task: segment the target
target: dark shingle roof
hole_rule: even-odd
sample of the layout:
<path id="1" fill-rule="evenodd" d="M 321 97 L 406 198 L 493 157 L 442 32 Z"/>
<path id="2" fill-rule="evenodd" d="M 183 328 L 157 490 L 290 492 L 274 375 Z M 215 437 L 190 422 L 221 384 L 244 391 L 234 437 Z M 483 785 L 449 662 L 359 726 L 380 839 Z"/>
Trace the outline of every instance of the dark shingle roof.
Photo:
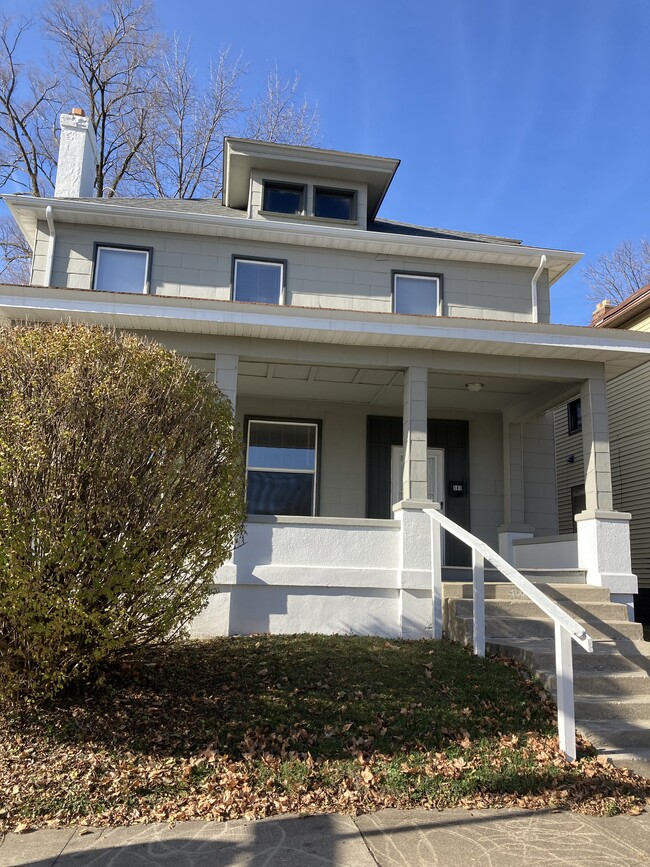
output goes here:
<path id="1" fill-rule="evenodd" d="M 91 198 L 67 199 L 73 201 L 99 203 L 106 205 L 171 211 L 181 213 L 246 218 L 248 213 L 244 210 L 230 208 L 222 205 L 221 200 L 216 198 L 192 199 L 157 198 L 135 198 L 114 196 L 110 198 Z M 376 219 L 368 224 L 367 231 L 431 238 L 504 244 L 521 244 L 521 240 L 483 234 L 470 233 L 423 226 L 383 219 Z"/>

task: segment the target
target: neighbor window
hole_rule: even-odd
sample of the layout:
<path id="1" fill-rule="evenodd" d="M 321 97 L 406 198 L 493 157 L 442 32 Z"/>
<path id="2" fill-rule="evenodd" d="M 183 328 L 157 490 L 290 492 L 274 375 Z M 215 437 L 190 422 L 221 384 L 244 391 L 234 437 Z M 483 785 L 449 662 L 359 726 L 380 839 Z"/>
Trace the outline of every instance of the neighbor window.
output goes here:
<path id="1" fill-rule="evenodd" d="M 568 427 L 568 432 L 570 435 L 582 431 L 581 402 L 579 398 L 568 403 L 567 407 Z"/>
<path id="2" fill-rule="evenodd" d="M 345 221 L 351 221 L 356 219 L 355 207 L 356 195 L 354 191 L 345 191 L 327 188 L 314 187 L 314 196 L 313 213 L 315 217 L 333 219 Z"/>
<path id="3" fill-rule="evenodd" d="M 151 259 L 151 250 L 147 248 L 132 248 L 97 245 L 95 249 L 95 259 L 93 289 L 101 291 L 143 293 L 148 291 Z"/>
<path id="4" fill-rule="evenodd" d="M 285 262 L 235 258 L 233 266 L 233 300 L 237 301 L 273 304 L 284 304 Z"/>
<path id="5" fill-rule="evenodd" d="M 279 420 L 249 419 L 247 431 L 246 468 L 247 486 L 247 506 L 249 514 L 264 515 L 289 515 L 312 516 L 316 514 L 319 422 L 298 422 Z"/>
<path id="6" fill-rule="evenodd" d="M 293 215 L 302 214 L 304 210 L 305 187 L 301 185 L 294 185 L 271 182 L 264 182 L 263 206 L 263 210 L 278 213 Z"/>
<path id="7" fill-rule="evenodd" d="M 393 309 L 395 313 L 430 315 L 439 315 L 441 295 L 440 286 L 440 277 L 436 275 L 427 275 L 400 273 L 394 273 L 393 278 Z"/>

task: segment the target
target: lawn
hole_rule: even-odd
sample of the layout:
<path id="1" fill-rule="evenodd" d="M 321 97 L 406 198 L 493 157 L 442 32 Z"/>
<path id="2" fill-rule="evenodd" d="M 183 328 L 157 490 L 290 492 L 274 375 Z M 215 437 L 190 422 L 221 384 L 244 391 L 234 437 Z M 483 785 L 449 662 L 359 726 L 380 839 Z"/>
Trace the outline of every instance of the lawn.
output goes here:
<path id="1" fill-rule="evenodd" d="M 259 636 L 184 643 L 140 652 L 105 671 L 95 685 L 39 707 L 5 710 L 0 723 L 6 733 L 0 744 L 0 830 L 81 823 L 99 825 L 168 820 L 253 818 L 289 812 L 365 812 L 385 806 L 472 807 L 510 805 L 572 809 L 593 813 L 640 812 L 650 792 L 650 783 L 597 759 L 585 744 L 577 763 L 567 763 L 556 748 L 554 707 L 537 683 L 511 662 L 478 659 L 454 643 L 331 636 Z"/>

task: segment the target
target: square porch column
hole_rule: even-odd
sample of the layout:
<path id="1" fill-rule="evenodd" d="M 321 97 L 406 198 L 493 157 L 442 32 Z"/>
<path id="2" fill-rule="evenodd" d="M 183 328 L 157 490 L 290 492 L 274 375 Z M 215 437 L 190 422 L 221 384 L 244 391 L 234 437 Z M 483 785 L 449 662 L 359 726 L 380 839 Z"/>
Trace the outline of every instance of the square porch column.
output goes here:
<path id="1" fill-rule="evenodd" d="M 411 367 L 405 371 L 403 398 L 403 436 L 404 452 L 403 475 L 403 500 L 427 500 L 427 404 L 428 372 L 427 368 Z"/>
<path id="2" fill-rule="evenodd" d="M 399 581 L 400 596 L 399 617 L 400 636 L 404 638 L 417 639 L 431 634 L 432 620 L 431 597 L 431 535 L 430 520 L 422 510 L 434 506 L 427 498 L 427 404 L 428 368 L 411 367 L 405 370 L 403 400 L 403 440 L 404 452 L 403 475 L 403 500 L 394 506 L 395 516 L 401 523 Z"/>
<path id="3" fill-rule="evenodd" d="M 238 356 L 233 354 L 228 354 L 216 353 L 215 358 L 214 381 L 225 395 L 230 400 L 234 413 L 236 406 L 238 370 Z"/>
<path id="4" fill-rule="evenodd" d="M 613 506 L 609 443 L 606 385 L 604 378 L 591 378 L 584 381 L 581 388 L 582 435 L 585 470 L 585 511 L 575 516 L 577 528 L 579 568 L 586 570 L 587 583 L 608 588 L 612 595 L 612 600 L 626 603 L 631 608 L 633 594 L 637 592 L 638 586 L 636 576 L 632 573 L 629 531 L 630 514 L 614 511 Z"/>
<path id="5" fill-rule="evenodd" d="M 524 460 L 523 435 L 523 424 L 503 421 L 503 463 L 504 485 L 504 524 L 498 528 L 499 554 L 510 563 L 513 564 L 513 541 L 524 538 L 533 538 L 533 527 L 525 523 Z"/>

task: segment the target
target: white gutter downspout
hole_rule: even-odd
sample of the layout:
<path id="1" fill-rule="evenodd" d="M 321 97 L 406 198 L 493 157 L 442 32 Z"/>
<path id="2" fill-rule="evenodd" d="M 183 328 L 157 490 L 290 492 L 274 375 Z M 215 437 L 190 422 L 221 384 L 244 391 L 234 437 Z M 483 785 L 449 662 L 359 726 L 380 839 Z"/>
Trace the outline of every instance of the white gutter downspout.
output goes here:
<path id="1" fill-rule="evenodd" d="M 540 275 L 546 263 L 547 259 L 546 255 L 541 255 L 541 256 L 539 265 L 532 279 L 531 285 L 532 305 L 532 321 L 538 324 L 539 320 L 538 305 L 537 282 Z"/>
<path id="2" fill-rule="evenodd" d="M 49 204 L 46 209 L 46 218 L 48 225 L 49 237 L 45 273 L 44 285 L 48 287 L 51 286 L 56 236 L 56 231 L 53 218 L 53 208 Z"/>

